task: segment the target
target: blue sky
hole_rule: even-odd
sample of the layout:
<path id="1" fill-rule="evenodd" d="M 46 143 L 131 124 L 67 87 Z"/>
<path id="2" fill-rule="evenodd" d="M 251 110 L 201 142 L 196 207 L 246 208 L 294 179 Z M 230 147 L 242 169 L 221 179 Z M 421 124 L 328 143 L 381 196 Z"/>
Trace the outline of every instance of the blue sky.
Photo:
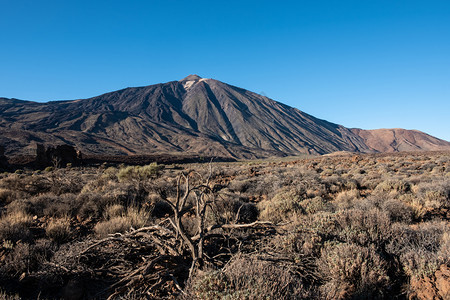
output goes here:
<path id="1" fill-rule="evenodd" d="M 131 86 L 140 86 L 180 79 L 190 74 L 216 79 L 257 92 L 323 119 L 347 126 L 366 129 L 399 127 L 409 129 L 417 129 L 450 141 L 450 1 L 362 1 L 319 1 L 177 1 L 173 0 L 149 1 L 43 1 L 0 0 L 0 96 L 37 101 L 62 100 L 85 98 Z"/>

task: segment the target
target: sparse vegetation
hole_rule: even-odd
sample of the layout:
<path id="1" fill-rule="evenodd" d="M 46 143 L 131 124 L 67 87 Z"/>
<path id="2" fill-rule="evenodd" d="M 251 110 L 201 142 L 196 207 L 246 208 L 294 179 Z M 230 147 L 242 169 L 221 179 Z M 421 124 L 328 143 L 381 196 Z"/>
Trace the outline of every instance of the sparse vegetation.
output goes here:
<path id="1" fill-rule="evenodd" d="M 0 174 L 0 297 L 7 299 L 58 299 L 77 294 L 77 299 L 139 299 L 146 298 L 225 299 L 375 299 L 391 298 L 447 299 L 450 274 L 450 153 L 411 153 L 386 155 L 329 156 L 288 160 L 178 165 L 117 166 L 49 168 L 42 172 L 23 171 Z"/>

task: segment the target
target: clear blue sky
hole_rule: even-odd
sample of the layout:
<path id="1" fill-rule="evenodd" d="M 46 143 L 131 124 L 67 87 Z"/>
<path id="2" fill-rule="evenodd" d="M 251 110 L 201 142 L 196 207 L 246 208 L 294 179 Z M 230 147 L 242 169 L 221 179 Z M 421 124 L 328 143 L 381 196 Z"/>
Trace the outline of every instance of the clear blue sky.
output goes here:
<path id="1" fill-rule="evenodd" d="M 408 129 L 417 129 L 450 141 L 450 1 L 415 0 L 401 1 L 338 1 L 263 1 L 176 1 L 172 0 L 150 1 L 50 1 L 0 0 L 0 96 L 39 101 L 80 99 L 131 86 L 140 86 L 180 79 L 190 74 L 213 78 L 257 92 L 323 119 L 347 126 L 367 129 L 400 127 Z"/>

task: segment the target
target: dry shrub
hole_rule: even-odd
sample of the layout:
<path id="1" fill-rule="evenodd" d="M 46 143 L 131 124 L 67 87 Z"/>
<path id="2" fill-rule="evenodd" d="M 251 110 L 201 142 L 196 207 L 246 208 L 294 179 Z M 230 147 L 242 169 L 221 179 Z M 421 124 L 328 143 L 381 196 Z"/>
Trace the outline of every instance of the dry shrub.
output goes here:
<path id="1" fill-rule="evenodd" d="M 417 193 L 418 197 L 422 199 L 425 207 L 433 209 L 442 208 L 446 208 L 450 207 L 450 182 L 449 178 L 444 180 L 435 181 L 429 182 L 419 183 L 417 187 Z"/>
<path id="2" fill-rule="evenodd" d="M 98 193 L 82 193 L 78 195 L 76 200 L 78 208 L 77 211 L 77 217 L 83 219 L 97 218 L 101 216 L 104 212 L 105 208 L 114 203 L 114 199 L 111 199 L 105 195 Z"/>
<path id="3" fill-rule="evenodd" d="M 414 214 L 415 219 L 419 220 L 425 216 L 428 212 L 438 212 L 441 210 L 446 210 L 450 208 L 450 199 L 448 194 L 450 191 L 450 184 L 447 183 L 441 184 L 434 182 L 429 183 L 423 183 L 414 188 L 417 190 L 417 194 L 407 197 L 410 195 L 403 195 L 399 198 L 406 202 L 412 207 Z"/>
<path id="4" fill-rule="evenodd" d="M 29 228 L 33 220 L 31 216 L 24 211 L 20 210 L 5 214 L 0 220 L 0 240 L 6 240 L 14 242 L 23 241 L 27 241 L 31 238 L 31 234 Z"/>
<path id="5" fill-rule="evenodd" d="M 82 189 L 84 185 L 83 178 L 75 171 L 67 169 L 58 169 L 41 176 L 49 185 L 49 190 L 46 192 L 50 192 L 56 195 L 69 194 L 67 193 L 75 194 L 79 193 Z M 42 193 L 43 189 L 37 189 Z"/>
<path id="6" fill-rule="evenodd" d="M 205 221 L 208 226 L 217 224 L 230 223 L 250 223 L 254 222 L 258 219 L 259 213 L 258 207 L 254 203 L 244 202 L 239 200 L 239 197 L 228 197 L 227 195 L 223 195 L 216 200 L 211 203 L 211 206 L 208 207 L 206 211 L 206 219 Z M 172 208 L 167 207 L 166 214 L 173 214 Z M 161 216 L 161 213 L 157 214 Z"/>
<path id="7" fill-rule="evenodd" d="M 357 244 L 327 244 L 322 251 L 322 255 L 318 261 L 318 266 L 325 282 L 320 289 L 323 297 L 327 299 L 365 299 L 384 298 L 389 287 L 389 278 L 387 272 L 387 263 L 376 252 L 373 247 L 362 247 Z"/>
<path id="8" fill-rule="evenodd" d="M 322 176 L 332 176 L 334 174 L 334 170 L 330 168 L 329 168 L 322 170 L 321 175 Z"/>
<path id="9" fill-rule="evenodd" d="M 396 224 L 393 228 L 392 240 L 387 244 L 386 249 L 389 253 L 396 255 L 399 259 L 405 274 L 411 277 L 419 277 L 428 276 L 434 273 L 440 265 L 449 263 L 450 259 L 450 229 L 445 222 L 429 222 L 425 223 L 420 223 L 414 226 L 402 224 Z"/>
<path id="10" fill-rule="evenodd" d="M 439 257 L 441 261 L 448 265 L 450 264 L 450 230 L 447 226 L 444 231 L 441 240 L 441 244 L 439 252 Z"/>
<path id="11" fill-rule="evenodd" d="M 237 209 L 244 203 L 239 200 L 239 196 L 232 194 L 223 194 L 215 200 L 207 210 L 207 221 L 210 225 L 222 223 L 231 223 L 235 222 Z"/>
<path id="12" fill-rule="evenodd" d="M 47 261 L 51 256 L 53 254 L 54 248 L 50 241 L 41 239 L 36 241 L 33 245 L 20 242 L 9 251 L 3 258 L 2 264 L 0 266 L 0 272 L 14 276 L 22 275 L 25 272 L 30 273 L 39 269 L 44 261 Z"/>
<path id="13" fill-rule="evenodd" d="M 403 222 L 410 223 L 412 220 L 414 216 L 414 211 L 412 207 L 406 204 L 401 201 L 394 199 L 390 199 L 382 203 L 382 210 L 386 212 L 390 218 L 392 222 Z"/>
<path id="14" fill-rule="evenodd" d="M 338 225 L 336 232 L 336 234 L 339 238 L 341 240 L 358 244 L 362 246 L 366 246 L 372 244 L 378 248 L 383 247 L 386 242 L 390 239 L 392 234 L 391 229 L 391 223 L 389 217 L 386 213 L 376 209 L 371 209 L 367 211 L 359 209 L 352 209 L 348 210 L 342 211 L 336 215 L 336 221 Z"/>
<path id="15" fill-rule="evenodd" d="M 238 255 L 223 269 L 219 271 L 211 271 L 198 275 L 189 282 L 186 291 L 185 299 L 228 299 L 232 300 L 245 299 L 261 299 L 262 297 L 266 299 L 299 299 L 311 297 L 311 292 L 304 289 L 297 278 L 291 274 L 291 270 L 276 263 L 262 260 L 254 257 L 245 257 Z"/>
<path id="16" fill-rule="evenodd" d="M 128 200 L 134 197 L 137 191 L 136 184 L 129 180 L 125 180 L 121 182 L 118 181 L 117 176 L 111 179 L 103 174 L 88 182 L 84 186 L 80 194 L 101 194 L 115 202 L 119 202 L 124 203 Z"/>
<path id="17" fill-rule="evenodd" d="M 43 216 L 51 216 L 63 218 L 67 216 L 71 216 L 75 215 L 78 207 L 77 199 L 77 195 L 69 193 L 70 194 L 62 194 L 56 197 L 52 197 L 52 202 L 49 201 L 45 203 L 42 203 L 46 206 L 43 210 Z"/>
<path id="18" fill-rule="evenodd" d="M 304 212 L 308 214 L 314 214 L 320 211 L 327 211 L 331 208 L 330 204 L 326 202 L 324 198 L 319 196 L 315 196 L 317 197 L 306 199 L 300 202 L 301 207 L 302 207 Z"/>
<path id="19" fill-rule="evenodd" d="M 257 178 L 249 179 L 248 180 L 246 176 L 240 176 L 236 178 L 229 184 L 228 188 L 231 192 L 238 193 L 245 193 L 250 192 L 255 189 L 256 185 L 258 184 L 258 180 Z"/>
<path id="20" fill-rule="evenodd" d="M 300 198 L 296 192 L 291 190 L 285 190 L 275 195 L 271 200 L 262 201 L 258 204 L 260 212 L 260 219 L 267 220 L 278 223 L 278 222 L 285 221 L 291 219 L 295 215 L 304 212 L 300 204 Z"/>
<path id="21" fill-rule="evenodd" d="M 13 190 L 6 188 L 0 188 L 0 206 L 7 205 L 14 201 L 22 198 L 26 196 L 26 193 L 19 191 Z"/>
<path id="22" fill-rule="evenodd" d="M 21 192 L 26 194 L 35 195 L 41 193 L 50 191 L 52 187 L 51 183 L 45 176 L 35 175 L 30 176 L 21 174 L 22 175 L 15 174 L 11 174 L 5 178 L 0 181 L 0 187 L 1 187 L 18 192 Z"/>
<path id="23" fill-rule="evenodd" d="M 365 211 L 369 211 L 373 209 L 380 209 L 385 201 L 385 199 L 390 199 L 389 196 L 377 194 L 371 194 L 364 198 L 361 198 L 356 202 L 353 203 L 353 207 L 352 208 L 361 210 Z"/>
<path id="24" fill-rule="evenodd" d="M 285 251 L 297 253 L 314 256 L 320 256 L 320 250 L 326 240 L 334 239 L 338 230 L 335 213 L 322 211 L 315 214 L 310 214 L 303 216 L 301 216 L 291 224 L 292 228 L 288 229 L 291 233 L 283 237 L 277 238 L 276 247 L 280 247 L 279 251 Z"/>
<path id="25" fill-rule="evenodd" d="M 110 180 L 112 181 L 117 180 L 117 177 L 118 169 L 114 167 L 107 167 L 103 172 L 101 176 L 102 179 Z"/>
<path id="26" fill-rule="evenodd" d="M 402 194 L 409 192 L 411 190 L 411 186 L 409 182 L 407 182 L 401 179 L 388 179 L 378 184 L 376 188 L 375 187 L 375 192 L 391 192 L 393 191 Z"/>
<path id="27" fill-rule="evenodd" d="M 14 276 L 27 272 L 31 269 L 31 264 L 33 263 L 32 258 L 33 260 L 32 254 L 33 252 L 29 250 L 31 246 L 28 244 L 19 242 L 13 249 L 11 253 L 5 257 L 3 262 L 1 268 L 3 272 L 11 274 Z"/>
<path id="28" fill-rule="evenodd" d="M 355 189 L 351 189 L 353 190 L 348 190 L 340 192 L 336 195 L 335 199 L 333 202 L 338 209 L 347 209 L 353 207 L 356 201 L 357 202 L 359 198 L 360 200 L 360 192 Z"/>
<path id="29" fill-rule="evenodd" d="M 59 196 L 52 194 L 44 194 L 38 196 L 32 197 L 28 199 L 24 200 L 15 201 L 9 205 L 8 210 L 17 210 L 18 207 L 22 207 L 29 213 L 38 217 L 59 217 L 70 216 L 74 215 L 78 207 L 76 199 L 78 197 L 74 194 L 64 194 Z"/>
<path id="30" fill-rule="evenodd" d="M 362 176 L 359 182 L 360 182 L 361 186 L 371 190 L 375 189 L 383 180 L 382 181 L 381 175 L 378 171 L 374 171 L 372 170 L 368 172 Z"/>
<path id="31" fill-rule="evenodd" d="M 46 228 L 46 235 L 53 241 L 57 243 L 61 243 L 65 242 L 69 239 L 71 235 L 70 218 L 68 217 L 62 217 L 64 218 L 53 219 L 49 222 Z"/>
<path id="32" fill-rule="evenodd" d="M 295 224 L 299 230 L 319 233 L 321 235 L 325 237 L 330 236 L 334 236 L 339 227 L 336 221 L 336 214 L 331 212 L 321 211 L 312 215 L 301 216 L 296 220 Z"/>
<path id="33" fill-rule="evenodd" d="M 149 221 L 151 217 L 151 212 L 150 212 L 144 208 L 140 209 L 134 206 L 130 206 L 132 207 L 128 207 L 126 212 L 125 217 L 130 220 L 132 227 L 136 228 L 140 228 L 146 225 Z"/>
<path id="34" fill-rule="evenodd" d="M 412 210 L 413 218 L 413 219 L 418 220 L 422 219 L 428 211 L 429 210 L 425 205 L 424 201 L 416 196 L 412 194 L 411 194 L 400 195 L 399 200 L 400 200 L 410 206 Z"/>
<path id="35" fill-rule="evenodd" d="M 343 191 L 359 189 L 359 183 L 354 179 L 335 174 L 334 175 L 324 178 L 322 182 L 325 186 L 329 193 L 337 193 Z M 315 185 L 317 185 L 317 182 L 315 182 Z"/>
<path id="36" fill-rule="evenodd" d="M 320 254 L 320 249 L 322 248 L 324 239 L 320 233 L 312 231 L 297 231 L 294 226 L 293 229 L 289 228 L 289 233 L 283 235 L 279 235 L 272 239 L 270 245 L 279 252 L 295 258 L 304 257 L 318 257 Z M 314 267 L 309 270 L 309 273 L 313 273 L 315 268 Z"/>
<path id="37" fill-rule="evenodd" d="M 240 299 L 239 291 L 235 291 L 234 287 L 232 287 L 224 273 L 220 271 L 208 271 L 203 274 L 199 274 L 190 280 L 187 285 L 183 296 L 183 300 L 198 299 L 228 299 L 232 300 L 236 299 Z"/>

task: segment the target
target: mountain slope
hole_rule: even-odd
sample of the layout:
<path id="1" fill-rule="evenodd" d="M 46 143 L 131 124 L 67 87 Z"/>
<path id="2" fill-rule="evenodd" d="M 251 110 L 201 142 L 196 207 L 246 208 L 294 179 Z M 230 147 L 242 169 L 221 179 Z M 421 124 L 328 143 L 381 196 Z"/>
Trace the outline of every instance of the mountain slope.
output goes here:
<path id="1" fill-rule="evenodd" d="M 74 145 L 84 153 L 93 154 L 127 154 L 176 153 L 185 152 L 205 155 L 230 156 L 238 158 L 266 157 L 276 155 L 292 155 L 304 153 L 321 154 L 337 151 L 355 151 L 364 152 L 385 151 L 364 134 L 355 129 L 351 130 L 342 126 L 318 119 L 301 111 L 252 92 L 211 79 L 205 79 L 195 75 L 191 75 L 181 80 L 142 87 L 128 88 L 87 99 L 41 103 L 11 99 L 0 98 L 0 144 L 5 145 L 7 154 L 18 153 L 25 153 L 32 143 L 36 142 L 53 144 L 66 143 Z M 427 146 L 435 147 L 434 140 Z M 426 150 L 426 143 L 419 148 Z"/>
<path id="2" fill-rule="evenodd" d="M 381 129 L 371 130 L 351 129 L 351 131 L 361 137 L 366 145 L 379 152 L 391 152 L 414 151 L 427 151 L 450 150 L 450 143 L 439 139 L 417 130 L 408 130 L 397 128 L 393 129 Z"/>

